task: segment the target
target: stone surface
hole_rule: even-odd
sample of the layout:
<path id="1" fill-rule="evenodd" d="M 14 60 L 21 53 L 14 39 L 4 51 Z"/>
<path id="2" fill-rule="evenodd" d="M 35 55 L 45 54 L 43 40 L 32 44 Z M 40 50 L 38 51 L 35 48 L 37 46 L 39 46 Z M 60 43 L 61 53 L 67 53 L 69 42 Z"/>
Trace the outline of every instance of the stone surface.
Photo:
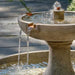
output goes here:
<path id="1" fill-rule="evenodd" d="M 46 70 L 44 74 L 42 75 L 75 75 L 74 71 L 73 70 L 71 62 L 70 49 L 71 41 L 66 41 L 68 42 L 62 41 L 64 42 L 58 41 L 60 42 L 54 41 L 55 42 L 51 41 L 48 41 L 49 46 L 51 47 L 49 53 L 49 60 L 48 58 L 49 62 L 48 60 L 48 65 Z M 52 47 L 52 51 L 51 49 Z"/>

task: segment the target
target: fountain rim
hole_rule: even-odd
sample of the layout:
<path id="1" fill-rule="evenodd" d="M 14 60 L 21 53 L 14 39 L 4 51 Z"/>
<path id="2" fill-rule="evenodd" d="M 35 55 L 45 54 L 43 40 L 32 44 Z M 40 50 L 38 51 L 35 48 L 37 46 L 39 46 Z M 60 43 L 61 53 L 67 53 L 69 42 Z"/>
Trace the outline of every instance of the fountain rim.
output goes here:
<path id="1" fill-rule="evenodd" d="M 36 64 L 41 62 L 42 63 L 44 60 L 46 62 L 48 61 L 48 53 L 49 53 L 49 50 L 42 50 L 42 51 L 31 51 L 31 52 L 29 52 L 29 58 L 30 58 L 29 64 L 32 64 L 33 63 L 33 64 Z M 2 69 L 2 66 L 4 66 L 3 69 L 5 69 L 7 67 L 11 66 L 12 64 L 18 64 L 18 60 L 17 59 L 18 59 L 18 53 L 10 55 L 4 57 L 6 57 L 0 58 L 0 69 Z M 27 60 L 27 52 L 25 52 L 20 54 L 20 57 L 21 59 L 20 59 L 20 64 L 23 63 L 25 64 L 25 62 L 27 62 L 26 60 Z M 35 59 L 35 61 L 32 58 L 34 58 Z M 44 54 L 41 54 L 41 53 L 44 53 Z M 42 58 L 44 56 L 45 58 Z M 37 59 L 35 59 L 36 57 Z M 6 65 L 5 67 L 4 65 Z M 45 56 L 44 55 L 45 54 Z M 39 56 L 40 55 L 40 56 Z M 35 56 L 35 57 L 34 56 Z M 46 59 L 47 58 L 47 59 Z M 37 60 L 38 59 L 38 60 Z M 36 61 L 37 60 L 37 61 Z"/>
<path id="2" fill-rule="evenodd" d="M 9 55 L 2 58 L 0 58 L 0 61 L 6 59 L 10 57 L 17 56 L 18 56 L 18 53 L 10 55 Z M 40 51 L 33 51 L 29 52 L 29 54 L 34 53 L 38 53 L 45 52 L 49 52 L 49 50 L 42 50 Z M 20 53 L 20 55 L 27 54 L 27 52 L 22 52 L 24 53 Z M 70 50 L 71 52 L 75 53 L 75 50 Z"/>
<path id="3" fill-rule="evenodd" d="M 49 50 L 42 50 L 40 51 L 33 51 L 29 52 L 29 54 L 34 53 L 38 53 L 45 52 L 49 52 Z M 0 58 L 0 60 L 8 58 L 13 56 L 17 56 L 19 54 L 17 53 L 15 54 L 9 55 L 2 58 Z M 20 55 L 25 54 L 27 54 L 27 52 L 22 52 L 24 53 L 20 53 Z M 71 49 L 71 51 L 72 51 L 72 50 Z"/>
<path id="4" fill-rule="evenodd" d="M 38 53 L 45 52 L 49 52 L 49 50 L 42 50 L 40 51 L 33 51 L 29 52 L 29 54 L 34 53 Z M 13 56 L 17 56 L 19 54 L 17 53 L 15 54 L 9 55 L 2 58 L 0 58 L 0 60 L 8 58 Z M 27 54 L 27 52 L 22 52 L 24 53 L 20 53 L 20 55 L 25 54 Z M 71 52 L 75 52 L 75 50 L 70 50 Z"/>
<path id="5" fill-rule="evenodd" d="M 49 53 L 49 50 L 41 50 L 41 51 L 32 51 L 28 53 L 30 54 L 30 58 L 31 60 L 30 60 L 30 64 L 31 64 L 31 61 L 33 64 L 36 64 L 42 62 L 42 61 L 48 62 L 48 53 Z M 6 57 L 0 58 L 0 69 L 2 69 L 2 66 L 4 66 L 4 64 L 7 64 L 7 66 L 3 68 L 3 69 L 12 65 L 12 64 L 17 64 L 18 53 L 10 55 L 4 57 Z M 22 61 L 22 63 L 25 63 L 26 61 L 27 52 L 21 53 L 21 61 Z M 73 60 L 75 58 L 75 51 L 74 50 L 70 50 L 71 51 L 71 56 Z M 38 61 L 32 61 L 32 58 L 34 57 L 34 60 L 37 57 Z M 15 58 L 14 60 L 13 58 Z M 35 57 L 34 57 L 35 54 Z M 43 54 L 43 53 L 45 53 Z M 41 55 L 39 56 L 39 55 Z M 42 54 L 41 53 L 42 53 Z M 45 55 L 44 54 L 45 54 Z M 24 57 L 24 58 L 23 58 Z M 43 57 L 44 57 L 44 58 Z"/>
<path id="6" fill-rule="evenodd" d="M 34 23 L 34 25 L 39 26 L 43 25 L 44 26 L 75 26 L 75 23 L 71 24 L 60 24 L 62 25 L 58 24 L 46 24 L 38 23 Z M 18 18 L 18 21 L 20 21 L 24 23 L 29 24 L 33 23 L 34 22 L 25 21 L 22 19 L 25 15 L 26 17 L 26 14 L 22 14 L 24 15 L 20 15 Z M 64 11 L 67 13 L 75 13 L 75 11 Z M 33 12 L 33 14 L 44 13 L 42 12 Z"/>

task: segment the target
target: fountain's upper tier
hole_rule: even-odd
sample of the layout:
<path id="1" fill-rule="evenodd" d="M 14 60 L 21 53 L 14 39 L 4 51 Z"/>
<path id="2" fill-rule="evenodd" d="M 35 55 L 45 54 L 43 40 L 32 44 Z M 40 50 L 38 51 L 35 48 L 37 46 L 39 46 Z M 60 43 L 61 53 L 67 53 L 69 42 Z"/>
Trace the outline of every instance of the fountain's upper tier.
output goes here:
<path id="1" fill-rule="evenodd" d="M 36 25 L 37 29 L 33 28 L 30 33 L 30 36 L 38 39 L 42 39 L 48 41 L 71 41 L 75 39 L 75 12 L 67 11 L 65 13 L 65 20 L 64 24 L 54 24 L 51 22 L 46 21 L 48 22 L 42 22 L 46 20 L 45 18 L 45 20 L 41 20 L 42 18 L 41 19 L 42 16 L 41 15 L 43 14 L 39 13 L 34 13 L 33 16 L 29 17 L 25 14 L 21 16 L 20 16 L 18 21 L 21 28 L 25 33 L 27 33 L 27 29 L 29 28 L 27 28 L 30 23 L 34 23 Z M 48 17 L 47 19 L 49 20 Z"/>

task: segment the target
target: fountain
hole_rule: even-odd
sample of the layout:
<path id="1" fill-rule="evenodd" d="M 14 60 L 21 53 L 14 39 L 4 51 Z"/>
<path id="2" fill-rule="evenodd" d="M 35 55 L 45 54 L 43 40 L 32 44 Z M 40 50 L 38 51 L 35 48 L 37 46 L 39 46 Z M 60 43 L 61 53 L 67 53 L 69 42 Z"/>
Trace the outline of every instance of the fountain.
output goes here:
<path id="1" fill-rule="evenodd" d="M 63 11 L 59 13 L 63 13 L 66 15 L 62 18 L 62 20 L 60 20 L 60 17 L 59 16 L 63 14 L 57 15 L 59 17 L 54 17 L 54 19 L 52 21 L 54 20 L 54 22 L 52 22 L 49 20 L 53 19 L 48 17 L 51 17 L 50 13 L 49 15 L 50 11 L 47 15 L 49 16 L 43 15 L 45 16 L 41 16 L 45 13 L 41 12 L 38 13 L 38 12 L 32 14 L 32 16 L 29 16 L 25 14 L 20 16 L 18 20 L 20 26 L 23 31 L 27 34 L 28 27 L 31 27 L 30 35 L 29 36 L 33 37 L 33 38 L 45 40 L 48 44 L 50 48 L 49 54 L 48 65 L 46 70 L 43 74 L 44 75 L 75 75 L 75 74 L 72 67 L 70 55 L 70 46 L 72 42 L 75 38 L 75 21 L 74 23 L 75 17 L 75 12 L 69 11 L 65 11 L 63 12 Z M 45 22 L 44 21 L 48 20 L 51 22 L 47 22 L 49 21 Z M 60 22 L 55 23 L 57 22 L 55 21 L 59 21 Z M 59 7 L 58 10 L 60 9 Z M 42 75 L 42 74 L 38 74 L 41 75 Z M 60 21 L 61 21 L 62 21 L 61 23 Z"/>
<path id="2" fill-rule="evenodd" d="M 41 75 L 74 75 L 74 70 L 73 72 L 74 64 L 72 69 L 71 60 L 73 65 L 75 61 L 75 51 L 70 51 L 70 46 L 73 39 L 74 41 L 75 36 L 74 31 L 75 33 L 75 21 L 74 23 L 75 17 L 75 12 L 69 11 L 65 11 L 62 9 L 61 11 L 61 6 L 59 2 L 55 2 L 56 6 L 53 7 L 56 9 L 52 10 L 51 10 L 47 12 L 46 11 L 44 12 L 39 12 L 33 13 L 30 15 L 25 14 L 20 16 L 18 20 L 19 24 L 21 28 L 22 31 L 23 30 L 27 35 L 27 48 L 28 46 L 27 50 L 28 52 L 22 53 L 20 53 L 21 34 L 21 30 L 20 33 L 19 40 L 19 45 L 18 54 L 11 55 L 4 58 L 0 59 L 0 69 L 1 69 L 0 72 L 1 75 L 38 75 L 36 74 Z M 41 50 L 43 51 L 35 51 L 29 52 L 29 37 L 30 36 L 34 38 L 41 39 L 45 40 L 48 44 L 50 48 L 50 49 L 48 52 L 47 50 L 45 51 Z M 38 63 L 40 63 L 41 65 L 42 62 L 45 63 L 46 66 L 47 64 L 47 68 L 44 72 L 39 69 L 40 68 L 41 68 Z M 26 64 L 21 66 L 24 66 L 28 69 L 24 69 L 23 71 L 22 67 L 20 67 L 21 61 L 22 63 L 26 63 Z M 41 71 L 37 73 L 35 67 L 33 70 L 32 65 L 37 65 L 35 66 L 39 67 L 37 71 Z M 11 67 L 7 67 L 7 66 L 11 66 L 11 64 L 15 64 L 17 63 L 18 64 L 16 68 L 15 65 L 14 65 Z M 29 64 L 31 64 L 30 68 L 29 70 L 28 68 Z M 7 73 L 3 73 L 7 71 L 8 71 L 9 71 L 9 74 Z M 30 71 L 31 68 L 31 70 L 33 74 L 29 73 Z M 4 71 L 2 68 L 6 68 Z M 12 72 L 11 70 L 16 70 Z M 71 57 L 70 59 L 70 55 L 71 53 Z M 44 62 L 48 62 L 48 64 L 46 63 Z M 62 15 L 62 19 L 61 17 Z M 48 55 L 49 53 L 49 57 Z M 7 69 L 9 68 L 9 70 Z M 58 8 L 55 8 L 56 7 Z"/>

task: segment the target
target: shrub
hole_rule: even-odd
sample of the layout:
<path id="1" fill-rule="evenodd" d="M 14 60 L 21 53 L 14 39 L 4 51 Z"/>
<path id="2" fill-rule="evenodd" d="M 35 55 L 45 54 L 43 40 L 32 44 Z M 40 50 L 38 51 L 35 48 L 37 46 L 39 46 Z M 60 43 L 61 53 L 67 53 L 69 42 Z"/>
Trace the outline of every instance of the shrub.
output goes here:
<path id="1" fill-rule="evenodd" d="M 70 4 L 67 9 L 67 10 L 71 11 L 75 11 L 75 0 L 70 0 Z"/>

